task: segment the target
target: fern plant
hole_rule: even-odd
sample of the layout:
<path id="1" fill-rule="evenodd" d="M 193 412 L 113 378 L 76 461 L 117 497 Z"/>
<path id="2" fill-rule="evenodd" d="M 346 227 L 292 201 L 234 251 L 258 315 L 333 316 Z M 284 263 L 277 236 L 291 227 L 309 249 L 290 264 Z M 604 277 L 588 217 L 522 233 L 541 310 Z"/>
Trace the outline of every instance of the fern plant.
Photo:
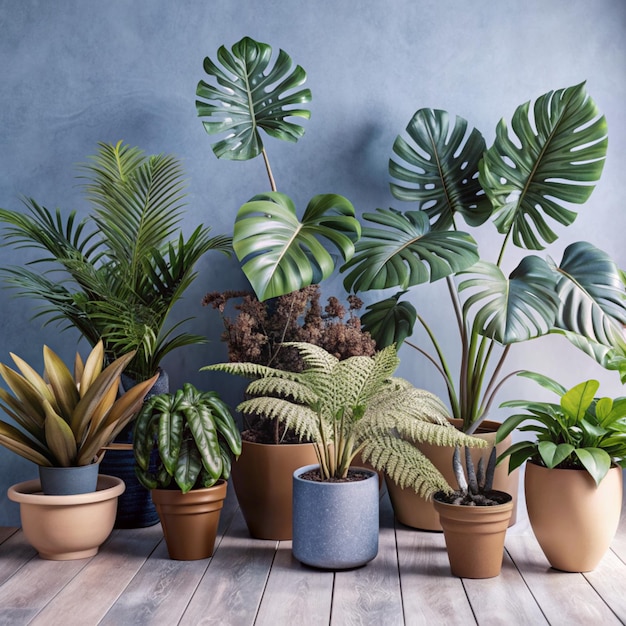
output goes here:
<path id="1" fill-rule="evenodd" d="M 2 275 L 20 296 L 33 297 L 44 302 L 38 314 L 51 322 L 65 323 L 65 328 L 73 326 L 93 345 L 103 338 L 106 359 L 110 362 L 132 350 L 135 354 L 125 373 L 140 382 L 154 375 L 163 357 L 175 348 L 205 341 L 203 336 L 176 331 L 182 322 L 168 327 L 166 323 L 172 308 L 195 278 L 194 266 L 204 253 L 212 249 L 229 254 L 230 238 L 223 236 L 209 237 L 209 227 L 197 227 L 187 239 L 177 229 L 182 216 L 184 184 L 181 166 L 177 159 L 169 155 L 145 156 L 141 149 L 119 143 L 115 145 L 99 144 L 99 152 L 80 168 L 86 196 L 91 208 L 91 214 L 78 223 L 75 211 L 65 215 L 58 209 L 53 213 L 32 199 L 25 200 L 26 212 L 0 209 L 0 221 L 5 225 L 3 241 L 17 248 L 33 248 L 44 253 L 30 264 L 42 269 L 38 271 L 20 266 L 5 268 Z"/>
<path id="2" fill-rule="evenodd" d="M 440 490 L 450 492 L 451 488 L 437 469 L 412 443 L 427 442 L 436 445 L 465 445 L 479 447 L 486 445 L 483 441 L 463 434 L 449 424 L 446 406 L 433 394 L 416 388 L 406 381 L 392 376 L 399 363 L 395 346 L 390 346 L 371 356 L 356 356 L 340 361 L 321 347 L 302 342 L 288 343 L 299 351 L 306 367 L 300 374 L 251 363 L 223 363 L 202 368 L 206 370 L 221 371 L 253 378 L 247 389 L 251 398 L 241 403 L 237 409 L 246 414 L 254 413 L 268 419 L 277 419 L 293 430 L 303 439 L 309 439 L 315 442 L 323 480 L 344 479 L 351 463 L 358 453 L 378 470 L 385 471 L 400 487 L 410 487 L 425 498 Z"/>

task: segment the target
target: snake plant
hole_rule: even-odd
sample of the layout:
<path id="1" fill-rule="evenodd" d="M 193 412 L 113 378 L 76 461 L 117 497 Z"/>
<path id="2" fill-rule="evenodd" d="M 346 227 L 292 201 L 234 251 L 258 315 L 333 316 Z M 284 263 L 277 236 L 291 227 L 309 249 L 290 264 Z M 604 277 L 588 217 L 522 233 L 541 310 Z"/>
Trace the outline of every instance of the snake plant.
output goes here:
<path id="1" fill-rule="evenodd" d="M 172 480 L 184 494 L 194 488 L 210 487 L 221 478 L 229 479 L 232 456 L 238 457 L 241 452 L 241 440 L 239 431 L 227 407 L 216 392 L 201 392 L 188 383 L 174 394 L 159 394 L 148 399 L 136 419 L 133 446 L 136 463 L 136 474 L 141 483 L 148 489 L 172 488 Z M 156 448 L 158 452 L 156 467 L 151 465 L 151 455 Z"/>
<path id="2" fill-rule="evenodd" d="M 145 156 L 141 149 L 120 143 L 115 145 L 99 144 L 99 151 L 80 171 L 91 213 L 78 223 L 75 213 L 52 212 L 32 199 L 25 200 L 26 211 L 0 210 L 0 222 L 4 224 L 3 241 L 17 248 L 33 248 L 43 254 L 30 263 L 40 271 L 21 266 L 6 268 L 2 271 L 8 283 L 21 296 L 33 297 L 44 302 L 38 315 L 76 328 L 93 346 L 102 338 L 107 359 L 112 360 L 130 351 L 136 353 L 125 373 L 132 378 L 141 381 L 152 377 L 166 353 L 182 346 L 206 341 L 203 336 L 177 331 L 181 323 L 167 326 L 168 315 L 195 277 L 194 266 L 203 254 L 211 249 L 229 253 L 230 239 L 223 236 L 209 237 L 209 227 L 197 227 L 187 239 L 177 228 L 182 217 L 184 181 L 180 163 L 171 155 Z"/>
<path id="3" fill-rule="evenodd" d="M 294 202 L 285 194 L 278 191 L 263 140 L 263 132 L 273 138 L 295 143 L 304 135 L 304 128 L 293 120 L 308 119 L 311 113 L 306 106 L 311 100 L 311 90 L 301 87 L 306 80 L 306 73 L 300 65 L 294 67 L 291 57 L 281 49 L 273 60 L 271 46 L 245 36 L 229 50 L 224 46 L 219 48 L 216 62 L 206 56 L 203 66 L 208 79 L 198 82 L 196 106 L 206 133 L 222 137 L 213 142 L 213 152 L 217 158 L 241 161 L 263 156 L 271 191 L 260 193 L 240 207 L 235 220 L 233 236 L 233 248 L 257 296 L 261 301 L 286 294 L 322 280 L 334 272 L 335 262 L 323 243 L 333 245 L 344 259 L 348 260 L 354 252 L 354 242 L 360 237 L 360 223 L 356 220 L 354 207 L 345 197 L 333 193 L 313 196 L 299 220 Z"/>
<path id="4" fill-rule="evenodd" d="M 58 355 L 45 345 L 43 349 L 44 371 L 43 377 L 17 355 L 10 354 L 19 372 L 0 363 L 0 375 L 14 395 L 0 388 L 0 406 L 20 428 L 0 420 L 0 444 L 38 465 L 63 467 L 87 465 L 98 461 L 102 455 L 102 449 L 110 443 L 139 410 L 146 394 L 156 380 L 157 375 L 137 385 L 118 398 L 118 390 L 121 373 L 134 356 L 133 351 L 122 356 L 104 368 L 104 347 L 100 340 L 92 350 L 85 363 L 77 353 L 73 375 Z"/>
<path id="5" fill-rule="evenodd" d="M 516 108 L 510 130 L 503 119 L 497 124 L 495 143 L 488 149 L 482 134 L 464 119 L 440 110 L 421 109 L 416 112 L 403 134 L 397 137 L 389 167 L 392 193 L 396 199 L 415 203 L 415 210 L 380 209 L 363 217 L 375 226 L 365 227 L 354 257 L 342 268 L 347 290 L 401 289 L 395 295 L 370 305 L 362 320 L 380 347 L 404 341 L 427 357 L 445 379 L 452 415 L 462 420 L 465 432 L 473 432 L 486 416 L 501 385 L 511 374 L 501 375 L 511 345 L 550 333 L 561 333 L 586 352 L 617 369 L 625 362 L 623 326 L 626 322 L 626 299 L 621 274 L 615 262 L 604 252 L 586 241 L 567 245 L 560 263 L 534 254 L 527 255 L 506 276 L 504 260 L 509 244 L 527 250 L 540 250 L 557 239 L 556 227 L 569 226 L 577 216 L 571 205 L 586 203 L 602 173 L 607 147 L 607 123 L 583 84 L 547 93 Z M 406 297 L 415 285 L 441 279 L 447 282 L 459 343 L 459 371 L 454 373 L 433 328 Z M 503 240 L 493 261 L 483 258 L 473 237 L 462 229 L 461 221 L 474 228 L 490 220 Z M 406 339 L 411 336 L 417 321 L 423 327 L 434 352 Z"/>
<path id="6" fill-rule="evenodd" d="M 465 445 L 479 447 L 486 445 L 484 441 L 467 436 L 450 425 L 446 408 L 439 398 L 428 392 L 414 387 L 406 381 L 392 376 L 399 362 L 394 345 L 390 346 L 371 356 L 354 356 L 340 361 L 322 348 L 308 343 L 294 342 L 287 344 L 299 350 L 305 364 L 304 372 L 294 373 L 252 363 L 223 363 L 202 368 L 255 378 L 246 389 L 251 397 L 237 407 L 245 414 L 254 414 L 266 419 L 277 419 L 304 439 L 314 441 L 322 474 L 325 480 L 344 478 L 355 456 L 359 453 L 378 470 L 385 471 L 400 487 L 410 487 L 425 498 L 440 490 L 450 492 L 451 488 L 440 473 L 411 442 L 426 442 L 437 445 Z"/>

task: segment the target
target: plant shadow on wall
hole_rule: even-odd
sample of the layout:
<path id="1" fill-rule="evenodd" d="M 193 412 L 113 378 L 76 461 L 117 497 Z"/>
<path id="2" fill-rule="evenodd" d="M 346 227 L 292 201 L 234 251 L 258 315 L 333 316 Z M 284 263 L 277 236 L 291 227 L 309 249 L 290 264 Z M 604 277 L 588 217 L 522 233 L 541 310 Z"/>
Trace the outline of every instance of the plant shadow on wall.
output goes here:
<path id="1" fill-rule="evenodd" d="M 416 209 L 403 212 L 390 208 L 363 215 L 373 226 L 365 227 L 353 258 L 341 268 L 346 288 L 356 292 L 400 287 L 400 292 L 369 307 L 361 319 L 379 347 L 405 342 L 427 358 L 445 379 L 452 416 L 462 420 L 465 432 L 474 432 L 487 415 L 499 389 L 511 374 L 503 375 L 503 366 L 513 344 L 551 333 L 561 334 L 604 366 L 626 372 L 623 326 L 626 322 L 625 292 L 620 269 L 606 253 L 586 241 L 567 245 L 560 263 L 534 255 L 525 256 L 507 277 L 503 271 L 505 253 L 509 244 L 525 250 L 540 250 L 557 239 L 553 225 L 570 226 L 577 214 L 568 206 L 586 202 L 602 172 L 608 140 L 606 122 L 582 84 L 540 95 L 531 109 L 530 102 L 519 106 L 513 115 L 510 134 L 504 119 L 498 123 L 494 144 L 487 150 L 483 136 L 464 119 L 441 110 L 419 109 L 407 126 L 405 135 L 397 136 L 389 166 L 392 194 L 397 200 L 416 202 Z M 431 325 L 404 296 L 415 285 L 445 279 L 455 317 L 460 347 L 460 368 L 454 373 Z M 503 240 L 494 262 L 481 258 L 474 237 L 459 228 L 460 219 L 475 228 L 491 220 Z M 424 328 L 434 353 L 408 340 L 417 321 Z"/>

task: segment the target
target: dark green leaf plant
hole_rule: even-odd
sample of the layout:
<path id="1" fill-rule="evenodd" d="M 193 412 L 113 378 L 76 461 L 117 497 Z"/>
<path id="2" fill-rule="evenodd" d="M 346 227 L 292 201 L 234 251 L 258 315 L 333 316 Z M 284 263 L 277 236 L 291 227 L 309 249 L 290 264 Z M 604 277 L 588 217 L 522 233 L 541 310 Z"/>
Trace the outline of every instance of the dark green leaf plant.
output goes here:
<path id="1" fill-rule="evenodd" d="M 211 487 L 220 479 L 229 479 L 232 458 L 241 454 L 241 440 L 239 431 L 227 406 L 215 391 L 200 392 L 192 384 L 187 383 L 173 394 L 166 393 L 153 396 L 147 400 L 136 419 L 133 446 L 138 479 L 148 489 L 180 489 L 184 494 L 195 488 Z M 158 451 L 156 467 L 150 463 L 154 449 Z"/>
<path id="2" fill-rule="evenodd" d="M 623 330 L 626 320 L 625 291 L 621 273 L 615 262 L 604 252 L 586 241 L 567 245 L 560 263 L 534 254 L 527 255 L 507 274 L 504 254 L 513 246 L 527 250 L 540 250 L 557 239 L 556 227 L 569 226 L 577 216 L 571 205 L 586 203 L 602 173 L 608 141 L 606 120 L 581 84 L 547 93 L 516 108 L 509 127 L 503 118 L 497 125 L 495 143 L 488 149 L 482 134 L 464 119 L 441 110 L 421 109 L 416 112 L 403 134 L 396 138 L 389 166 L 392 194 L 396 199 L 414 203 L 414 210 L 381 209 L 363 216 L 372 226 L 365 227 L 353 258 L 342 267 L 346 289 L 358 291 L 400 288 L 397 294 L 371 305 L 361 319 L 380 347 L 404 341 L 431 361 L 444 379 L 453 417 L 462 420 L 464 432 L 473 433 L 488 413 L 501 386 L 512 373 L 503 375 L 503 368 L 512 345 L 550 333 L 560 333 L 606 366 L 621 370 L 626 380 L 626 353 Z M 459 345 L 458 371 L 454 371 L 431 325 L 407 298 L 415 285 L 445 279 L 454 316 Z M 482 257 L 475 239 L 461 227 L 463 220 L 470 229 L 491 222 L 503 240 L 492 261 Z M 417 322 L 424 329 L 433 352 L 409 340 Z"/>
<path id="3" fill-rule="evenodd" d="M 239 209 L 234 223 L 233 248 L 254 291 L 261 301 L 289 293 L 327 278 L 335 269 L 335 260 L 326 248 L 328 244 L 335 247 L 345 261 L 354 254 L 354 242 L 360 237 L 360 226 L 351 203 L 345 197 L 335 194 L 318 194 L 311 199 L 300 220 L 291 197 L 278 191 L 263 140 L 264 133 L 276 139 L 295 143 L 304 135 L 304 128 L 296 122 L 296 118 L 309 119 L 310 111 L 306 106 L 311 100 L 311 90 L 302 87 L 306 79 L 306 73 L 300 65 L 294 67 L 291 57 L 281 49 L 274 59 L 270 45 L 245 37 L 228 49 L 224 45 L 218 49 L 216 62 L 207 56 L 204 61 L 204 69 L 208 79 L 198 82 L 196 107 L 207 134 L 221 136 L 212 146 L 216 158 L 243 161 L 262 156 L 270 184 L 270 190 L 256 195 Z"/>
<path id="4" fill-rule="evenodd" d="M 528 377 L 559 397 L 559 403 L 518 400 L 505 402 L 500 406 L 511 409 L 523 409 L 525 413 L 516 413 L 507 418 L 497 432 L 497 441 L 502 441 L 515 429 L 536 434 L 534 440 L 517 442 L 500 455 L 498 462 L 510 456 L 509 466 L 510 472 L 528 460 L 551 469 L 579 469 L 587 471 L 598 485 L 603 480 L 612 465 L 626 466 L 626 396 L 614 399 L 606 397 L 595 397 L 600 385 L 597 380 L 588 380 L 580 383 L 569 390 L 550 378 L 533 372 L 523 371 L 517 375 Z"/>

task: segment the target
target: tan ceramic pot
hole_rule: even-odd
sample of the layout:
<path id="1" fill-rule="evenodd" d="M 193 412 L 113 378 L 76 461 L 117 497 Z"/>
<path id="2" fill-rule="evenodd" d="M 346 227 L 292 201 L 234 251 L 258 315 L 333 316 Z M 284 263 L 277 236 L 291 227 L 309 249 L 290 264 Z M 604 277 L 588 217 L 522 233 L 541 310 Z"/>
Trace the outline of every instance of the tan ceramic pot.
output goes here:
<path id="1" fill-rule="evenodd" d="M 491 506 L 466 506 L 449 504 L 433 499 L 433 505 L 440 518 L 443 529 L 450 566 L 452 574 L 464 578 L 491 578 L 499 575 L 502 565 L 505 537 L 513 507 L 512 499 L 503 504 Z"/>
<path id="2" fill-rule="evenodd" d="M 227 490 L 226 480 L 220 480 L 210 488 L 195 489 L 183 494 L 180 490 L 155 489 L 150 492 L 161 522 L 169 556 L 176 560 L 196 560 L 210 557 L 213 553 L 221 511 Z"/>
<path id="3" fill-rule="evenodd" d="M 119 478 L 100 474 L 98 478 L 96 491 L 88 493 L 72 495 L 44 495 L 41 491 L 40 480 L 32 480 L 14 485 L 8 489 L 8 499 L 20 503 L 20 514 L 23 532 L 29 542 L 38 552 L 41 558 L 52 560 L 67 560 L 80 559 L 94 556 L 112 531 L 116 515 L 118 497 L 125 489 L 124 482 Z"/>
<path id="4" fill-rule="evenodd" d="M 318 463 L 313 443 L 275 445 L 254 443 L 242 441 L 242 454 L 232 466 L 233 483 L 239 504 L 251 536 L 255 538 L 277 540 L 292 540 L 292 478 L 294 471 L 300 467 Z"/>
<path id="5" fill-rule="evenodd" d="M 525 477 L 525 494 L 529 520 L 535 536 L 551 566 L 560 570 L 574 572 L 586 572 L 594 569 L 607 551 L 618 527 L 622 503 L 622 469 L 618 467 L 611 468 L 598 487 L 585 470 L 549 469 L 529 462 L 526 466 Z"/>
<path id="6" fill-rule="evenodd" d="M 396 517 L 404 525 L 422 530 L 441 531 L 442 527 L 439 520 L 439 516 L 431 501 L 418 496 L 412 489 L 399 487 L 386 476 L 386 484 Z M 452 467 L 452 459 L 454 448 L 447 446 L 436 446 L 428 444 L 417 444 L 418 448 L 425 454 L 443 475 L 451 486 L 455 488 L 456 482 Z M 513 525 L 517 518 L 517 497 L 519 485 L 519 473 L 517 469 L 509 475 L 507 462 L 503 462 L 496 467 L 493 489 L 511 494 L 513 501 L 513 510 L 510 518 L 509 525 Z M 490 444 L 487 448 L 471 450 L 472 459 L 476 467 L 480 456 L 484 457 L 486 464 L 495 440 L 496 432 L 500 424 L 496 422 L 487 420 L 482 423 L 481 428 L 475 436 L 484 439 Z M 512 444 L 512 437 L 510 436 L 496 446 L 498 456 Z M 461 420 L 451 420 L 453 425 L 459 429 L 462 425 Z"/>

